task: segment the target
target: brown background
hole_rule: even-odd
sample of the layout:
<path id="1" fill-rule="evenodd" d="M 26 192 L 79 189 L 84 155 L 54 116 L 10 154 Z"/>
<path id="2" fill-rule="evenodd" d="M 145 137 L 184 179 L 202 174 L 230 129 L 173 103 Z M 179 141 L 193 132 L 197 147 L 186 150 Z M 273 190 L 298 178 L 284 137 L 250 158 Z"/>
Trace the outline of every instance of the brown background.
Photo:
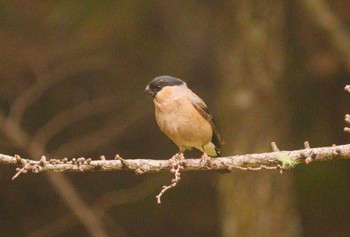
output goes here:
<path id="1" fill-rule="evenodd" d="M 117 153 L 126 158 L 146 158 L 163 159 L 171 157 L 177 150 L 176 146 L 160 132 L 155 123 L 151 99 L 143 96 L 143 91 L 147 83 L 156 76 L 167 74 L 184 79 L 193 90 L 205 100 L 216 119 L 226 144 L 223 151 L 226 155 L 270 151 L 270 141 L 276 141 L 281 149 L 299 149 L 307 139 L 313 147 L 347 143 L 350 137 L 343 133 L 344 115 L 350 112 L 350 96 L 342 90 L 350 81 L 350 3 L 345 0 L 332 1 L 310 0 L 295 1 L 249 0 L 225 1 L 119 1 L 100 0 L 52 1 L 3 0 L 0 5 L 0 152 L 38 159 L 44 154 L 51 158 L 86 156 L 96 159 L 102 154 L 111 160 Z M 275 171 L 249 172 L 237 171 L 224 175 L 208 172 L 184 173 L 180 185 L 164 194 L 162 205 L 156 205 L 155 196 L 171 178 L 171 174 L 152 174 L 139 176 L 126 172 L 22 175 L 13 182 L 14 167 L 0 166 L 0 236 L 259 236 L 350 236 L 350 163 L 338 161 L 299 167 L 282 175 Z M 187 157 L 200 157 L 200 152 L 188 152 Z"/>

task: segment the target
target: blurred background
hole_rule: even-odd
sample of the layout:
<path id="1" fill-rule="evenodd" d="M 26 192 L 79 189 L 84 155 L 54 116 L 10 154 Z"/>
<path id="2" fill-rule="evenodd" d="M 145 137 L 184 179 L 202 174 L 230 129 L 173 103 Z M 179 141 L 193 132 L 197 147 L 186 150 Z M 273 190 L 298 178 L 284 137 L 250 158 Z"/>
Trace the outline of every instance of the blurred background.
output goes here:
<path id="1" fill-rule="evenodd" d="M 192 89 L 206 101 L 217 122 L 226 143 L 222 154 L 229 155 L 271 151 L 270 142 L 276 141 L 280 149 L 301 149 L 306 139 L 314 147 L 348 143 L 350 137 L 343 133 L 344 115 L 350 112 L 350 97 L 343 89 L 350 80 L 350 2 L 346 0 L 329 1 L 321 0 L 282 1 L 262 0 L 211 1 L 157 1 L 65 0 L 53 1 L 1 0 L 0 8 L 0 153 L 15 154 L 38 160 L 43 154 L 50 158 L 78 157 L 82 156 L 98 159 L 101 154 L 112 160 L 116 153 L 127 159 L 138 158 L 168 159 L 177 151 L 177 147 L 157 128 L 151 99 L 143 95 L 144 88 L 151 79 L 160 75 L 171 75 L 184 79 Z M 157 205 L 155 197 L 163 185 L 169 183 L 172 177 L 170 173 L 149 174 L 138 176 L 130 172 L 111 172 L 21 175 L 17 180 L 10 181 L 15 172 L 14 167 L 0 166 L 0 236 L 201 236 L 205 237 L 268 236 L 350 236 L 350 164 L 344 160 L 318 164 L 302 165 L 289 172 L 265 171 L 254 172 L 236 171 L 223 175 L 211 172 L 185 172 L 179 185 L 164 194 L 161 205 Z M 187 152 L 186 157 L 200 157 L 200 152 Z"/>

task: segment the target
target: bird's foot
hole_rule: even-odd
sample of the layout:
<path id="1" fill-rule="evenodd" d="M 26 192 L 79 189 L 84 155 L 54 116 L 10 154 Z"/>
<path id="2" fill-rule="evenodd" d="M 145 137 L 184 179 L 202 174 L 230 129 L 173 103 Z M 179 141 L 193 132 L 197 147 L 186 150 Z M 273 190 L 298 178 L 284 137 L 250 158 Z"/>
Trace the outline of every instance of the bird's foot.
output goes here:
<path id="1" fill-rule="evenodd" d="M 203 154 L 200 159 L 200 163 L 203 165 L 204 165 L 209 169 L 213 168 L 212 167 L 212 164 L 211 159 L 212 159 L 211 157 L 206 154 L 208 153 L 203 153 Z"/>
<path id="2" fill-rule="evenodd" d="M 179 164 L 183 163 L 184 160 L 185 162 L 185 158 L 183 152 L 179 152 L 177 153 L 176 153 L 173 157 L 169 159 L 169 164 L 173 166 L 179 165 Z"/>
<path id="3" fill-rule="evenodd" d="M 174 155 L 177 159 L 181 161 L 184 160 L 185 160 L 184 153 L 182 152 L 180 152 Z"/>

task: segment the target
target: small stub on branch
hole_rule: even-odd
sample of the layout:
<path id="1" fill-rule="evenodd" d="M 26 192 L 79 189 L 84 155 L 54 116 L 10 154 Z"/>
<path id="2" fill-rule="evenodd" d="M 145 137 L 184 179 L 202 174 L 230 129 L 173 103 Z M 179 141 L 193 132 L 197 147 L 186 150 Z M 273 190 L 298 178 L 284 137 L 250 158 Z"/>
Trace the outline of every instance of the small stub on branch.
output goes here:
<path id="1" fill-rule="evenodd" d="M 19 175 L 23 173 L 27 173 L 27 170 L 29 166 L 29 162 L 28 162 L 24 159 L 22 159 L 19 155 L 15 155 L 15 158 L 17 162 L 18 163 L 22 166 L 24 167 L 20 168 L 16 168 L 16 173 L 12 178 L 12 180 L 16 179 Z"/>
<path id="2" fill-rule="evenodd" d="M 118 154 L 117 154 L 114 159 L 117 160 L 119 160 L 121 162 L 123 166 L 131 170 L 132 170 L 132 169 L 128 162 L 124 159 Z M 136 171 L 137 170 L 139 169 L 136 169 L 135 172 L 137 173 L 135 174 L 140 174 L 142 173 L 140 172 Z M 144 172 L 142 174 L 145 173 L 145 170 Z"/>
<path id="3" fill-rule="evenodd" d="M 350 124 L 350 115 L 348 114 L 346 114 L 345 117 L 345 119 L 344 119 L 346 123 Z M 345 127 L 344 130 L 344 132 L 350 133 L 350 128 L 349 127 Z"/>
<path id="4" fill-rule="evenodd" d="M 278 147 L 277 148 L 277 144 L 275 142 L 271 142 L 271 146 L 273 151 L 275 152 L 279 152 L 280 151 Z"/>
<path id="5" fill-rule="evenodd" d="M 312 150 L 308 141 L 305 141 L 304 143 L 304 147 L 307 151 L 306 152 L 302 152 L 301 154 L 304 159 L 305 157 L 305 163 L 308 164 L 312 162 L 316 157 L 316 155 L 313 150 Z"/>
<path id="6" fill-rule="evenodd" d="M 306 149 L 310 149 L 310 145 L 308 141 L 305 141 L 304 144 L 304 148 Z"/>
<path id="7" fill-rule="evenodd" d="M 346 85 L 344 89 L 345 89 L 345 91 L 350 93 L 350 85 Z"/>
<path id="8" fill-rule="evenodd" d="M 348 114 L 346 114 L 345 117 L 345 119 L 344 119 L 346 123 L 350 124 L 350 115 Z"/>
<path id="9" fill-rule="evenodd" d="M 45 165 L 45 164 L 47 161 L 45 156 L 42 156 L 40 160 L 40 165 Z"/>

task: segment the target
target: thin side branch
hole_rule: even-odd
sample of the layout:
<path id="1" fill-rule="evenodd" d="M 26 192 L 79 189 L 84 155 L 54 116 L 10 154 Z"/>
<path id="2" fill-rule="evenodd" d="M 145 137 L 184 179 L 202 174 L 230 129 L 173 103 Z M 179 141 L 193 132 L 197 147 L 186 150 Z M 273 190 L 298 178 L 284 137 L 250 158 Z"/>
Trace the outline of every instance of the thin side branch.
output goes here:
<path id="1" fill-rule="evenodd" d="M 230 171 L 235 168 L 242 170 L 280 169 L 287 169 L 293 167 L 295 164 L 334 160 L 343 159 L 350 159 L 350 145 L 344 145 L 315 148 L 310 148 L 307 142 L 305 149 L 290 151 L 276 151 L 268 153 L 239 155 L 215 158 L 211 159 L 210 166 L 199 161 L 201 159 L 187 159 L 182 162 L 183 171 L 223 170 Z M 113 160 L 108 160 L 104 158 L 99 160 L 94 160 L 82 157 L 69 159 L 65 158 L 60 160 L 56 159 L 46 160 L 45 156 L 38 160 L 31 160 L 22 158 L 17 155 L 15 156 L 0 154 L 0 164 L 4 164 L 17 166 L 19 174 L 28 171 L 35 173 L 48 172 L 78 172 L 101 171 L 109 171 L 126 170 L 133 171 L 137 174 L 152 173 L 172 170 L 173 166 L 169 160 L 135 159 L 122 159 L 118 156 Z"/>

